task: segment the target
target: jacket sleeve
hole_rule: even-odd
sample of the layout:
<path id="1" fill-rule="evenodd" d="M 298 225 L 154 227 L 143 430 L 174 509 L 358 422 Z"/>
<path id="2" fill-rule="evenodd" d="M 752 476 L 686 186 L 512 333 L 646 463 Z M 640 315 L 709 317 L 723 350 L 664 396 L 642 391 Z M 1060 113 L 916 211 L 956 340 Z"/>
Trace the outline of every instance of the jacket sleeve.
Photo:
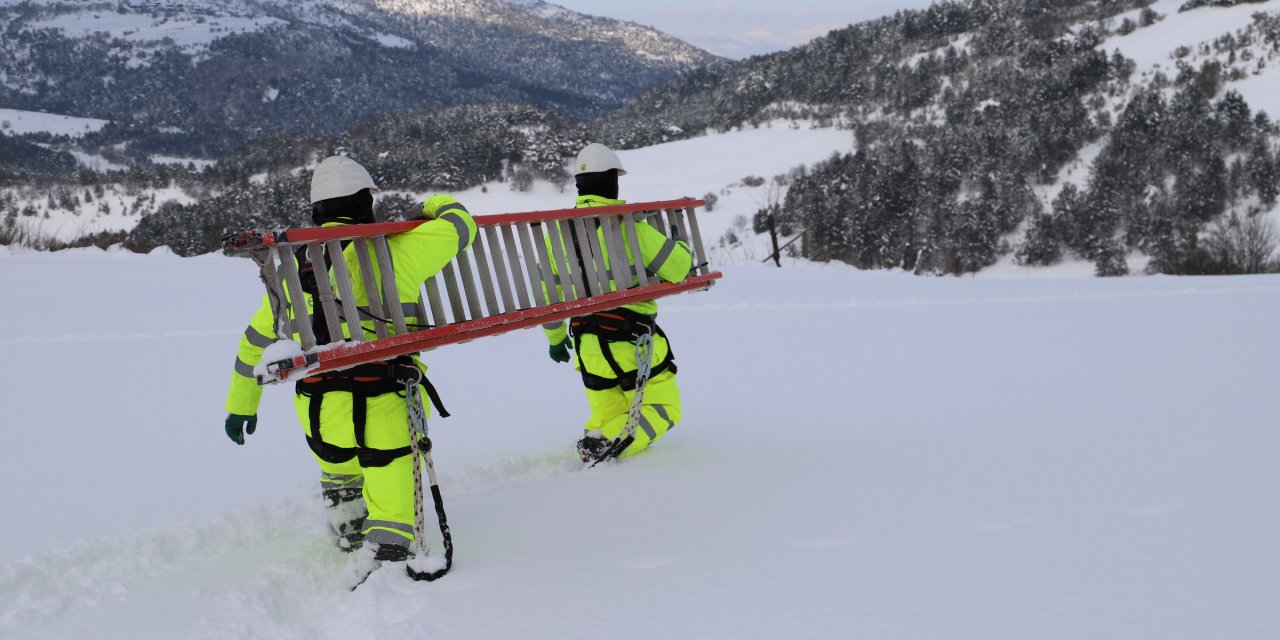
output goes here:
<path id="1" fill-rule="evenodd" d="M 555 321 L 557 322 L 543 324 L 542 328 L 547 339 L 550 345 L 556 345 L 560 343 L 568 337 L 566 323 L 563 321 Z"/>
<path id="2" fill-rule="evenodd" d="M 255 366 L 261 362 L 263 349 L 277 340 L 274 324 L 274 319 L 268 299 L 265 295 L 262 304 L 251 320 L 240 340 L 225 406 L 228 413 L 243 415 L 253 415 L 257 413 L 262 391 L 253 372 Z"/>
<path id="3" fill-rule="evenodd" d="M 636 231 L 645 268 L 665 282 L 677 283 L 683 281 L 692 269 L 692 255 L 686 242 L 669 238 L 647 223 L 636 224 Z"/>
<path id="4" fill-rule="evenodd" d="M 435 219 L 426 222 L 409 231 L 389 238 L 395 262 L 396 283 L 401 299 L 411 301 L 418 300 L 419 289 L 424 281 L 437 273 L 457 255 L 471 246 L 477 234 L 477 226 L 472 216 L 460 202 L 446 195 L 446 201 L 438 207 Z"/>

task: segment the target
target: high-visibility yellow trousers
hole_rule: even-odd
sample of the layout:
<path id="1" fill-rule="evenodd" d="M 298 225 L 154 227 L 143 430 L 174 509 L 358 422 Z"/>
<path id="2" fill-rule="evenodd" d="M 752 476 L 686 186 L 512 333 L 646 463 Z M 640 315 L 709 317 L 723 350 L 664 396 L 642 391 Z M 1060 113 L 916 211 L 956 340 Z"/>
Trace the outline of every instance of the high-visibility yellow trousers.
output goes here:
<path id="1" fill-rule="evenodd" d="M 649 378 L 643 392 L 641 415 L 634 434 L 635 440 L 618 457 L 628 457 L 639 453 L 658 440 L 679 422 L 681 415 L 681 401 L 675 373 L 667 370 Z M 598 430 L 605 439 L 613 439 L 622 434 L 626 426 L 630 407 L 636 391 L 625 391 L 619 386 L 602 390 L 584 388 L 591 411 L 590 415 L 584 427 L 585 431 Z M 615 373 L 604 357 L 601 340 L 595 334 L 585 334 L 580 337 L 578 358 L 588 373 L 605 378 L 615 378 Z M 634 342 L 619 341 L 606 343 L 614 360 L 624 373 L 636 371 L 637 366 Z M 670 348 L 665 337 L 654 334 L 652 361 L 655 365 L 665 360 Z"/>
<path id="2" fill-rule="evenodd" d="M 368 510 L 364 531 L 366 542 L 407 546 L 414 541 L 415 503 L 413 477 L 413 456 L 409 454 L 396 457 L 383 466 L 363 466 L 358 455 L 344 462 L 331 462 L 315 456 L 322 471 L 322 478 L 342 477 L 351 482 L 363 481 L 362 495 Z M 376 450 L 394 450 L 410 446 L 406 399 L 395 393 L 388 393 L 366 399 L 364 438 L 365 447 Z M 355 450 L 357 446 L 351 392 L 331 391 L 324 394 L 320 412 L 320 439 L 328 445 Z M 305 432 L 310 433 L 310 406 L 314 398 L 298 394 L 295 398 L 295 410 Z"/>

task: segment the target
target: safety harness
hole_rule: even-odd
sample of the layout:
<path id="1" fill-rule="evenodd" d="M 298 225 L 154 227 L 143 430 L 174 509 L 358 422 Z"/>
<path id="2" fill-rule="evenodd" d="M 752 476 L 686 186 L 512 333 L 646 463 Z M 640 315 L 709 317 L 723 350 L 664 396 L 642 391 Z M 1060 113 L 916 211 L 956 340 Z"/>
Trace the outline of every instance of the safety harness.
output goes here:
<path id="1" fill-rule="evenodd" d="M 312 399 L 309 405 L 309 431 L 306 437 L 309 446 L 316 455 L 327 462 L 338 464 L 358 457 L 362 467 L 383 467 L 412 451 L 409 446 L 388 450 L 368 448 L 365 443 L 367 399 L 391 393 L 404 397 L 406 380 L 413 380 L 422 387 L 439 415 L 446 418 L 450 415 L 443 406 L 435 388 L 407 355 L 393 360 L 364 364 L 344 370 L 329 372 L 299 380 L 295 387 L 296 393 Z M 324 441 L 321 435 L 321 411 L 325 394 L 334 391 L 347 392 L 352 395 L 352 415 L 356 444 L 355 448 L 338 447 Z"/>
<path id="2" fill-rule="evenodd" d="M 611 310 L 572 318 L 568 324 L 574 341 L 574 348 L 578 355 L 578 366 L 586 388 L 599 391 L 619 386 L 626 392 L 637 389 L 638 370 L 624 371 L 614 357 L 607 343 L 612 342 L 636 343 L 644 334 L 666 337 L 655 317 L 620 307 Z M 611 378 L 590 373 L 582 362 L 581 338 L 587 334 L 596 335 L 601 343 L 601 351 L 606 362 L 615 375 Z M 661 362 L 651 366 L 650 375 L 655 376 L 669 369 L 674 374 L 677 370 L 669 341 L 667 353 Z"/>
<path id="3" fill-rule="evenodd" d="M 633 443 L 637 426 L 641 419 L 644 389 L 649 378 L 664 371 L 677 372 L 669 341 L 666 355 L 660 363 L 653 365 L 653 335 L 667 337 L 652 316 L 619 307 L 608 311 L 572 318 L 569 323 L 575 350 L 578 354 L 578 366 L 586 388 L 599 391 L 619 387 L 624 391 L 634 393 L 628 412 L 628 419 L 623 431 L 617 438 L 608 441 L 588 436 L 578 442 L 578 451 L 583 462 L 592 468 L 601 462 L 618 457 Z M 588 334 L 596 335 L 601 343 L 601 352 L 615 376 L 610 378 L 589 373 L 582 361 L 581 337 Z M 628 372 L 622 370 L 608 346 L 613 342 L 623 342 L 634 345 L 636 369 Z"/>

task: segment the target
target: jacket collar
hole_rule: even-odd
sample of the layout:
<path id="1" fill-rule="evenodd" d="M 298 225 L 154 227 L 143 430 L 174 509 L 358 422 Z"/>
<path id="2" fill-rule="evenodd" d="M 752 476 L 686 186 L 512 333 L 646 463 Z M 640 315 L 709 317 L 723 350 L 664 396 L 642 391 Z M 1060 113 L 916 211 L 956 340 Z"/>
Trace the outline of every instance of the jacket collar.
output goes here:
<path id="1" fill-rule="evenodd" d="M 592 195 L 577 196 L 576 203 L 576 207 L 589 207 L 619 205 L 625 204 L 626 200 L 612 199 Z"/>

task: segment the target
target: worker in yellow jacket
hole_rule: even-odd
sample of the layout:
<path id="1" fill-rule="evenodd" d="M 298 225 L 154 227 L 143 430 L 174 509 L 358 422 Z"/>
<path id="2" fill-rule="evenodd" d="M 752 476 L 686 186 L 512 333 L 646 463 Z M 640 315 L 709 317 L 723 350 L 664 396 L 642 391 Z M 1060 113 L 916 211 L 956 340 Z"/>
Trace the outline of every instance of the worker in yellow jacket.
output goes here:
<path id="1" fill-rule="evenodd" d="M 374 548 L 378 562 L 407 561 L 414 538 L 415 506 L 412 456 L 403 380 L 421 371 L 424 382 L 426 369 L 416 354 L 305 378 L 296 384 L 295 409 L 309 445 L 321 469 L 321 487 L 339 548 L 350 552 L 364 545 Z M 387 237 L 393 260 L 399 298 L 411 326 L 416 322 L 416 305 L 422 283 L 470 245 L 476 236 L 476 223 L 466 209 L 449 195 L 435 195 L 423 202 L 422 213 L 428 221 L 409 231 Z M 334 156 L 323 159 L 313 174 L 310 192 L 313 222 L 323 226 L 373 223 L 373 193 L 377 188 L 366 169 L 348 157 Z M 278 336 L 269 300 L 264 300 L 241 339 L 226 403 L 226 433 L 236 444 L 245 444 L 245 435 L 254 433 L 261 390 L 254 373 L 265 347 L 278 340 L 297 339 L 296 327 L 287 335 Z M 347 242 L 341 256 L 325 255 L 325 265 L 311 265 L 302 252 L 299 261 L 310 309 L 316 308 L 314 279 L 308 287 L 308 277 L 329 277 L 332 260 L 343 259 L 353 280 L 354 294 L 362 319 L 353 325 L 349 317 L 342 322 L 342 336 L 330 336 L 320 313 L 311 314 L 318 345 L 345 340 L 356 330 L 373 339 L 375 318 L 369 312 L 369 293 L 382 291 L 380 274 L 377 282 L 363 282 L 354 242 Z"/>
<path id="2" fill-rule="evenodd" d="M 543 325 L 552 360 L 568 363 L 571 349 L 576 351 L 575 367 L 581 374 L 590 410 L 577 450 L 584 462 L 635 455 L 659 439 L 681 419 L 681 407 L 674 358 L 667 336 L 657 324 L 657 301 L 649 300 L 570 319 L 568 328 L 563 321 Z M 618 177 L 627 174 L 615 152 L 604 145 L 595 142 L 583 148 L 576 158 L 574 172 L 578 195 L 576 207 L 619 205 Z M 625 242 L 627 262 L 634 265 L 638 259 L 651 274 L 667 282 L 682 282 L 692 270 L 692 257 L 687 243 L 668 237 L 645 221 L 635 225 L 641 256 L 633 256 L 629 236 Z M 637 343 L 639 334 L 647 332 L 652 336 L 651 372 L 643 391 L 641 411 L 633 434 L 626 434 L 629 410 L 635 397 L 638 374 Z M 610 290 L 617 290 L 616 283 L 610 283 Z"/>

